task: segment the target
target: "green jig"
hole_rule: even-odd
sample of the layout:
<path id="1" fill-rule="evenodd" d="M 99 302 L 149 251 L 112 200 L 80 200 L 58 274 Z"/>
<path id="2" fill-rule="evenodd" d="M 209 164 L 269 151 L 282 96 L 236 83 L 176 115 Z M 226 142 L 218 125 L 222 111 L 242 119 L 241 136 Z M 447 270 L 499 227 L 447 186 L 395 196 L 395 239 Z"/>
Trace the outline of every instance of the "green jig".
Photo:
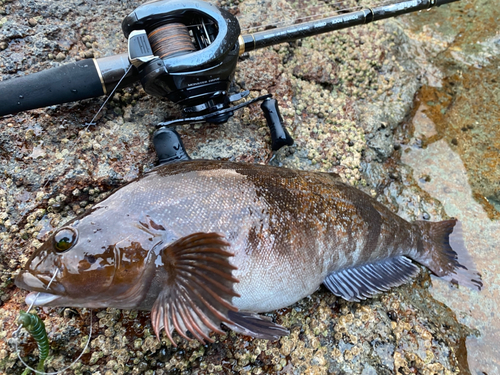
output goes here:
<path id="1" fill-rule="evenodd" d="M 48 356 L 49 350 L 49 343 L 47 333 L 43 322 L 38 315 L 30 313 L 25 312 L 21 309 L 18 321 L 33 337 L 37 343 L 40 352 L 39 357 L 39 362 L 36 370 L 40 372 L 44 372 L 44 362 Z"/>

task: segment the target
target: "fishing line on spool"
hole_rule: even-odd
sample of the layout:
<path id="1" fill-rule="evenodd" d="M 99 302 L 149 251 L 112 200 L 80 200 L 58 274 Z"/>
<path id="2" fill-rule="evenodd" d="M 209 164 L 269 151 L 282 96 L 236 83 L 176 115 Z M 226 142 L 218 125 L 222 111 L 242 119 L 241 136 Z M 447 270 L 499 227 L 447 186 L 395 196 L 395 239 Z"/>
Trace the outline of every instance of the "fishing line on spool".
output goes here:
<path id="1" fill-rule="evenodd" d="M 60 370 L 53 372 L 47 372 L 39 371 L 35 369 L 30 366 L 21 358 L 20 354 L 20 350 L 18 344 L 18 334 L 23 326 L 22 324 L 11 334 L 14 339 L 16 354 L 18 358 L 25 367 L 34 372 L 38 374 L 47 375 L 57 375 L 68 369 L 78 362 L 81 358 L 85 352 L 89 345 L 91 339 L 92 333 L 92 312 L 93 311 L 89 310 L 90 314 L 90 322 L 89 333 L 87 341 L 83 349 L 80 354 L 72 363 Z M 38 292 L 28 308 L 27 311 L 29 313 L 39 296 L 41 292 Z M 53 281 L 56 277 L 60 269 L 56 269 L 55 273 L 45 288 L 48 289 Z"/>
<path id="2" fill-rule="evenodd" d="M 170 23 L 160 26 L 149 33 L 148 34 L 148 38 L 154 55 L 162 59 L 196 51 L 196 49 L 192 41 L 187 26 L 181 23 Z"/>

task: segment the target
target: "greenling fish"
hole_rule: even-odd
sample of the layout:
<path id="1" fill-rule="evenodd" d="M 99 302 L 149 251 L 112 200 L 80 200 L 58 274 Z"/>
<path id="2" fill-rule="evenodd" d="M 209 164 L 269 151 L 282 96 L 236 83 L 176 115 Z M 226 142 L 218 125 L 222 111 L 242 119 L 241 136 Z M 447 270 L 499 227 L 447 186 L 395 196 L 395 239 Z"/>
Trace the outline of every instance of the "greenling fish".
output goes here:
<path id="1" fill-rule="evenodd" d="M 161 166 L 116 191 L 85 214 L 57 230 L 41 248 L 37 249 L 16 279 L 17 286 L 33 291 L 25 298 L 28 304 L 34 301 L 36 292 L 41 292 L 34 305 L 151 310 L 152 324 L 157 337 L 163 328 L 171 341 L 173 329 L 188 340 L 188 333 L 200 341 L 210 341 L 209 331 L 221 332 L 221 323 L 238 332 L 255 337 L 273 339 L 288 333 L 286 329 L 257 314 L 286 307 L 311 294 L 323 283 L 336 295 L 350 301 L 359 301 L 407 281 L 420 271 L 414 261 L 426 266 L 435 274 L 449 281 L 478 289 L 482 287 L 481 277 L 472 266 L 461 238 L 460 225 L 456 220 L 408 223 L 364 193 L 343 183 L 335 175 L 221 161 L 194 160 Z"/>

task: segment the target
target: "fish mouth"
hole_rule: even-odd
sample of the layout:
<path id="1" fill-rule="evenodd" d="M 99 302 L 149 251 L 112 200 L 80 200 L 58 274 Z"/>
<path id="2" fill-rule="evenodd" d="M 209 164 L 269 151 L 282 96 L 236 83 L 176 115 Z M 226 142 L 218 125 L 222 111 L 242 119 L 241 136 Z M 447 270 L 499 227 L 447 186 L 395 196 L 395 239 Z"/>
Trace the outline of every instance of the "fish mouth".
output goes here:
<path id="1" fill-rule="evenodd" d="M 36 306 L 45 306 L 56 300 L 60 298 L 60 296 L 51 294 L 50 293 L 40 292 L 31 292 L 26 296 L 25 301 L 25 303 L 29 306 L 33 305 Z"/>
<path id="2" fill-rule="evenodd" d="M 40 278 L 36 277 L 30 273 L 26 272 L 22 272 L 16 277 L 15 282 L 16 285 L 21 288 L 29 290 L 41 290 L 45 289 L 46 285 Z"/>
<path id="3" fill-rule="evenodd" d="M 18 287 L 31 291 L 26 298 L 26 302 L 29 306 L 34 301 L 36 306 L 40 306 L 48 304 L 60 298 L 64 293 L 65 289 L 63 285 L 45 275 L 39 276 L 34 275 L 29 272 L 23 271 L 15 278 L 15 283 Z"/>

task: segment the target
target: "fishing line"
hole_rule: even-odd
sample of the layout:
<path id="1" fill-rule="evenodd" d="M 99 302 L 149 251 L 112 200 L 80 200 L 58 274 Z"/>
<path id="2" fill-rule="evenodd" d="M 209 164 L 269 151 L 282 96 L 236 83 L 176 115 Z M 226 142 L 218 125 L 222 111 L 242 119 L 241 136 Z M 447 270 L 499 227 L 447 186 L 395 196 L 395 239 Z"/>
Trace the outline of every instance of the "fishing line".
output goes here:
<path id="1" fill-rule="evenodd" d="M 114 94 L 121 83 L 131 69 L 133 65 L 131 64 L 130 64 L 125 72 L 111 92 L 106 99 L 92 119 L 89 123 L 85 123 L 87 131 L 90 126 L 96 125 L 95 120 L 98 115 L 102 110 L 107 103 Z M 75 142 L 79 140 L 77 138 L 77 140 Z"/>
<path id="2" fill-rule="evenodd" d="M 25 367 L 34 372 L 38 374 L 47 375 L 57 375 L 68 369 L 78 362 L 81 358 L 88 347 L 91 339 L 92 333 L 92 310 L 89 310 L 90 316 L 90 325 L 88 338 L 85 346 L 78 357 L 70 364 L 64 368 L 55 372 L 45 372 L 39 371 L 35 369 L 30 366 L 22 359 L 20 355 L 20 351 L 18 345 L 18 339 L 17 335 L 23 326 L 21 323 L 19 326 L 12 334 L 14 341 L 16 353 L 18 358 Z M 56 277 L 59 271 L 57 268 L 54 274 L 49 282 L 45 288 L 48 289 L 53 281 Z M 28 313 L 33 306 L 39 296 L 41 292 L 38 292 L 34 299 L 27 310 Z"/>
<path id="3" fill-rule="evenodd" d="M 111 92 L 107 97 L 90 122 L 85 123 L 85 133 L 91 126 L 95 126 L 96 124 L 95 120 L 99 114 L 112 97 L 123 80 L 130 71 L 133 65 L 131 63 L 125 72 Z M 81 137 L 80 132 L 77 137 L 72 146 L 68 152 L 69 156 L 74 151 Z M 47 177 L 49 177 L 42 187 L 43 190 L 51 180 L 53 175 Z M 65 159 L 66 162 L 69 159 Z"/>
<path id="4" fill-rule="evenodd" d="M 23 326 L 21 323 L 12 335 L 14 339 L 16 354 L 19 359 L 25 367 L 38 374 L 51 375 L 57 375 L 73 366 L 82 357 L 90 342 L 92 334 L 92 312 L 90 309 L 90 326 L 88 339 L 84 348 L 78 357 L 70 364 L 64 368 L 55 372 L 48 373 L 46 372 L 41 372 L 31 367 L 21 358 L 18 346 L 18 340 L 17 335 Z M 103 103 L 90 122 L 85 123 L 85 131 L 88 131 L 90 126 L 96 125 L 95 121 L 97 117 L 114 94 L 120 84 L 132 68 L 131 64 L 127 69 L 116 85 Z M 79 133 L 77 138 L 68 152 L 70 156 L 78 144 L 81 137 Z M 36 301 L 40 295 L 40 292 L 38 292 L 28 308 L 27 313 L 31 310 Z M 46 287 L 47 290 L 56 277 L 60 269 L 57 269 Z M 41 188 L 44 189 L 51 180 L 53 176 L 52 174 Z M 66 162 L 69 159 L 65 159 Z"/>
<path id="5" fill-rule="evenodd" d="M 42 292 L 38 292 L 30 305 L 27 310 L 28 313 L 32 308 L 34 304 L 38 298 L 41 293 Z M 59 271 L 59 269 L 56 269 L 54 274 L 49 282 L 46 287 L 46 291 L 48 289 L 53 281 L 57 275 Z M 22 324 L 20 324 L 18 328 L 13 332 L 13 335 L 17 334 L 20 330 L 22 328 Z"/>
<path id="6" fill-rule="evenodd" d="M 78 357 L 70 364 L 64 368 L 55 372 L 48 373 L 39 371 L 31 367 L 21 358 L 18 343 L 18 338 L 17 336 L 23 326 L 22 324 L 11 334 L 14 339 L 15 349 L 18 358 L 25 367 L 38 374 L 49 375 L 57 375 L 73 366 L 82 357 L 90 342 L 92 334 L 92 312 L 90 309 L 90 325 L 88 338 L 84 348 Z M 121 83 L 134 65 L 130 64 L 125 72 L 111 92 L 89 123 L 85 123 L 85 131 L 88 131 L 89 127 L 97 125 L 95 121 L 97 117 L 114 94 Z M 27 310 L 28 314 L 42 292 L 38 292 L 33 300 Z M 60 269 L 56 269 L 52 277 L 46 287 L 48 289 L 56 277 Z M 81 137 L 79 134 L 72 147 L 69 151 L 70 156 L 74 150 L 78 143 Z M 49 176 L 42 188 L 45 188 L 53 176 Z"/>
<path id="7" fill-rule="evenodd" d="M 60 370 L 53 372 L 42 372 L 37 370 L 33 368 L 23 361 L 23 360 L 20 355 L 20 353 L 17 342 L 17 337 L 14 342 L 15 343 L 16 353 L 18 358 L 22 363 L 25 367 L 38 374 L 47 375 L 57 375 L 68 369 L 77 363 L 81 358 L 88 347 L 91 339 L 92 331 L 92 312 L 93 311 L 89 310 L 90 316 L 90 322 L 89 335 L 86 343 L 85 346 L 78 357 L 70 364 L 64 368 Z"/>
<path id="8" fill-rule="evenodd" d="M 17 356 L 23 365 L 30 370 L 38 374 L 49 375 L 57 375 L 73 366 L 77 362 L 78 362 L 88 347 L 92 334 L 92 311 L 90 310 L 90 325 L 88 338 L 84 348 L 78 357 L 70 364 L 64 368 L 55 372 L 48 373 L 39 371 L 31 367 L 21 358 L 18 343 L 18 338 L 17 336 L 23 326 L 21 323 L 12 335 L 14 339 L 15 348 Z M 120 84 L 132 68 L 131 64 L 127 69 L 116 85 L 103 103 L 89 123 L 85 123 L 85 131 L 88 131 L 89 127 L 97 125 L 95 121 L 97 117 L 102 110 L 116 91 Z M 80 133 L 69 151 L 70 156 L 78 144 L 81 137 Z M 40 295 L 40 292 L 38 292 L 28 308 L 27 313 L 31 310 L 36 301 Z M 60 269 L 57 269 L 46 287 L 47 290 L 56 277 Z M 45 188 L 52 178 L 54 176 L 50 176 L 42 187 Z M 66 162 L 69 159 L 65 159 Z"/>
<path id="9" fill-rule="evenodd" d="M 386 0 L 369 6 L 359 5 L 341 8 L 327 13 L 318 13 L 311 15 L 299 17 L 295 19 L 287 21 L 278 21 L 266 24 L 251 26 L 242 30 L 242 32 L 249 32 L 249 30 L 254 30 L 264 28 L 272 28 L 292 24 L 297 25 L 317 19 L 322 18 L 326 18 L 341 14 L 347 12 L 353 12 L 358 11 L 364 9 L 368 9 L 376 7 L 397 4 L 401 2 L 396 0 Z M 319 4 L 317 6 L 328 6 L 326 7 L 342 6 L 352 1 L 346 0 L 337 2 L 328 4 L 329 3 Z M 301 9 L 295 9 L 300 13 Z M 290 3 L 293 7 L 294 3 Z"/>

